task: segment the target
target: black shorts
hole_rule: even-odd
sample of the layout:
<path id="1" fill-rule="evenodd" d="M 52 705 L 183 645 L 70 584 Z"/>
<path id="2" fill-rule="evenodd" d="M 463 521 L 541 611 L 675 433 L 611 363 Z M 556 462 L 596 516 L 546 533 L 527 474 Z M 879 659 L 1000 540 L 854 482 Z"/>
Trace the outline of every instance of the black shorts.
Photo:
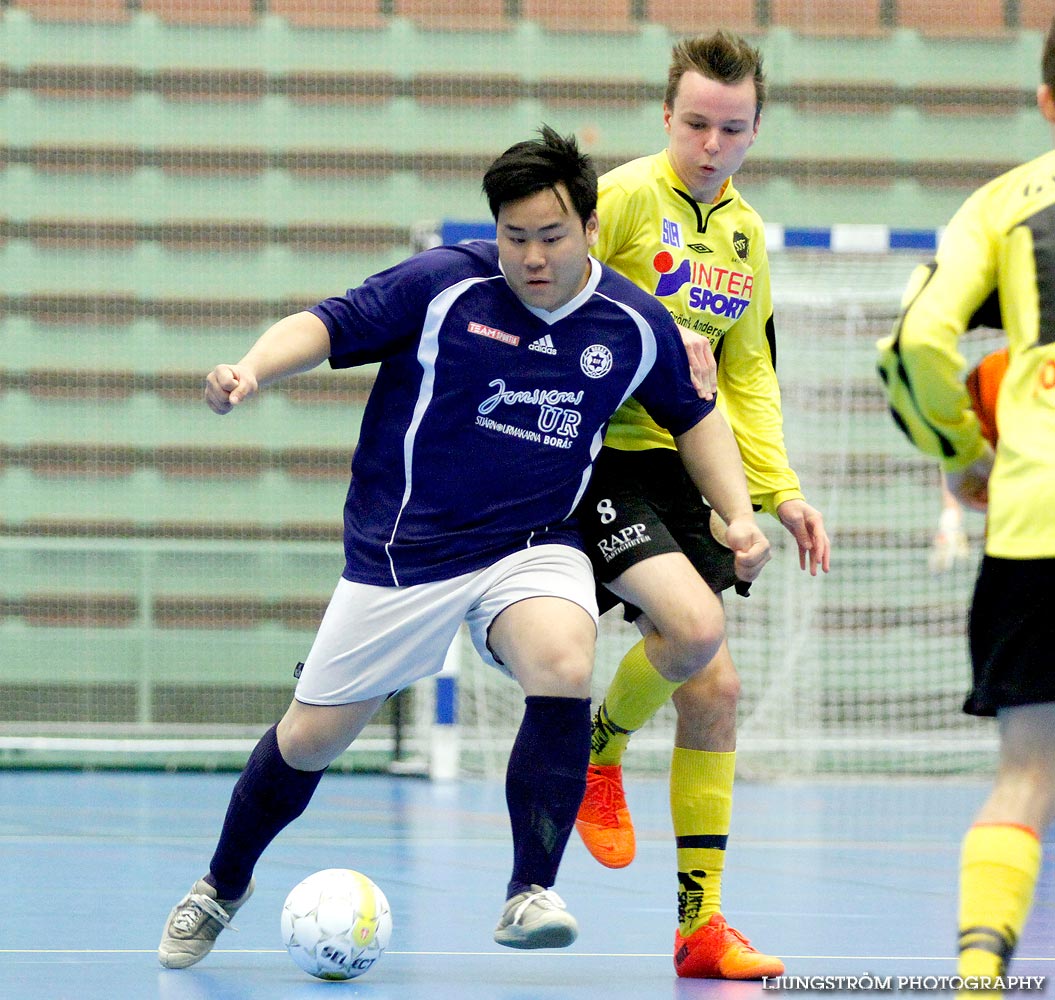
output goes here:
<path id="1" fill-rule="evenodd" d="M 643 451 L 626 451 L 604 447 L 596 461 L 591 481 L 579 510 L 586 547 L 599 585 L 612 581 L 632 565 L 659 554 L 682 551 L 716 594 L 734 586 L 739 594 L 747 596 L 750 585 L 736 579 L 733 553 L 714 538 L 710 528 L 711 508 L 705 503 L 686 472 L 677 451 L 660 448 Z M 598 586 L 598 602 L 602 613 L 620 602 L 605 586 Z M 642 612 L 627 604 L 624 617 L 631 622 Z"/>
<path id="2" fill-rule="evenodd" d="M 984 556 L 976 584 L 969 619 L 970 646 L 973 669 L 973 687 L 964 705 L 964 711 L 970 715 L 993 716 L 1001 708 L 1055 702 L 1055 615 L 1052 611 L 1055 594 L 1055 559 L 1013 560 Z"/>

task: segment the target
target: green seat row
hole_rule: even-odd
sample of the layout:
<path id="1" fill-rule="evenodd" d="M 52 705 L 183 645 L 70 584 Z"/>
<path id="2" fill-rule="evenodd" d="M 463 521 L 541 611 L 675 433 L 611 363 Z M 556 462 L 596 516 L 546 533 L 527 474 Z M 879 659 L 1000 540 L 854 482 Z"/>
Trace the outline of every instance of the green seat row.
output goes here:
<path id="1" fill-rule="evenodd" d="M 57 52 L 69 63 L 156 68 L 267 68 L 268 72 L 376 70 L 405 73 L 438 72 L 516 73 L 532 80 L 576 74 L 585 79 L 623 77 L 662 80 L 673 36 L 663 25 L 645 23 L 635 32 L 593 35 L 586 44 L 581 33 L 552 33 L 529 21 L 520 22 L 510 31 L 433 31 L 399 17 L 367 30 L 297 29 L 280 17 L 264 16 L 247 27 L 225 28 L 213 25 L 167 25 L 151 15 L 138 15 L 121 24 L 87 25 L 36 20 L 12 6 L 2 10 L 3 30 L 0 34 L 0 61 L 16 67 L 53 64 Z M 1030 86 L 1035 82 L 1041 30 L 1011 30 L 986 38 L 933 37 L 907 28 L 852 37 L 796 32 L 777 26 L 755 34 L 767 58 L 773 83 L 825 77 L 836 79 Z M 700 23 L 718 26 L 720 18 Z"/>

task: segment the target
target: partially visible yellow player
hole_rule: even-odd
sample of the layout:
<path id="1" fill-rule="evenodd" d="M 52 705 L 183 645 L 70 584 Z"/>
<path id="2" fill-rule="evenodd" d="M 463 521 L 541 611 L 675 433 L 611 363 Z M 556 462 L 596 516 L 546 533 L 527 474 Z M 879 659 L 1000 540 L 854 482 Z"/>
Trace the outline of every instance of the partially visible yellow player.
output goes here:
<path id="1" fill-rule="evenodd" d="M 1001 991 L 983 989 L 1004 975 L 1028 917 L 1041 863 L 1041 839 L 1055 817 L 1055 614 L 1055 304 L 1055 150 L 1003 174 L 971 195 L 950 221 L 934 261 L 916 270 L 904 297 L 902 314 L 892 334 L 879 343 L 880 372 L 897 424 L 916 447 L 940 461 L 952 493 L 965 505 L 987 511 L 985 552 L 972 601 L 969 628 L 974 683 L 963 708 L 969 715 L 996 716 L 1000 742 L 999 766 L 993 789 L 963 839 L 961 852 L 958 973 L 977 989 L 963 991 L 963 997 L 993 997 Z M 958 337 L 975 324 L 1005 329 L 1010 357 L 994 408 L 995 457 L 965 386 Z M 1055 21 L 1044 44 L 1037 103 L 1043 117 L 1055 127 Z"/>
<path id="2" fill-rule="evenodd" d="M 627 866 L 635 855 L 634 833 L 622 786 L 621 758 L 631 733 L 641 727 L 672 695 L 678 716 L 670 776 L 672 818 L 677 841 L 677 925 L 673 962 L 680 977 L 754 979 L 783 973 L 781 959 L 759 953 L 721 914 L 721 884 L 732 811 L 739 679 L 724 639 L 715 657 L 703 641 L 702 592 L 719 593 L 738 584 L 731 554 L 721 543 L 722 528 L 679 467 L 672 438 L 630 399 L 612 419 L 583 510 L 587 542 L 597 577 L 609 590 L 608 608 L 619 598 L 644 637 L 625 655 L 593 721 L 591 767 L 576 827 L 593 856 L 609 867 Z M 678 322 L 690 357 L 700 358 L 709 343 L 717 360 L 717 402 L 736 435 L 755 508 L 776 516 L 797 541 L 802 568 L 829 570 L 830 545 L 821 514 L 806 502 L 784 447 L 768 262 L 762 221 L 731 182 L 757 134 L 766 90 L 760 52 L 737 35 L 721 32 L 680 41 L 673 49 L 663 110 L 668 149 L 618 167 L 601 178 L 598 208 L 601 232 L 593 254 L 660 299 Z"/>

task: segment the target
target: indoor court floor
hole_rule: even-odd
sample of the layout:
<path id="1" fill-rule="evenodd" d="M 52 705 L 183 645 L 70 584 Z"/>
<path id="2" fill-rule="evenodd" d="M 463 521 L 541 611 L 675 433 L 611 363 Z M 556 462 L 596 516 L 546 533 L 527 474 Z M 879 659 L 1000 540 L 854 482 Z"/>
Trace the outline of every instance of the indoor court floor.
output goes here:
<path id="1" fill-rule="evenodd" d="M 235 774 L 0 770 L 0 852 L 5 888 L 0 927 L 0 1000 L 603 1000 L 747 1000 L 777 993 L 756 983 L 677 980 L 670 954 L 675 923 L 673 859 L 665 781 L 630 778 L 628 793 L 639 836 L 638 858 L 625 870 L 611 871 L 596 864 L 573 833 L 557 888 L 580 923 L 580 938 L 569 950 L 526 952 L 504 949 L 491 941 L 512 859 L 501 782 L 432 783 L 417 778 L 337 774 L 326 776 L 306 814 L 279 836 L 257 867 L 258 891 L 201 965 L 179 972 L 159 967 L 155 949 L 168 910 L 207 867 Z M 978 781 L 872 779 L 858 782 L 738 783 L 724 893 L 725 915 L 762 949 L 785 958 L 788 977 L 893 977 L 890 993 L 897 993 L 897 977 L 953 976 L 959 840 L 987 787 Z M 354 867 L 372 877 L 387 894 L 395 919 L 390 949 L 366 976 L 348 983 L 314 981 L 293 964 L 280 941 L 279 917 L 285 894 L 315 869 Z M 1055 852 L 1051 837 L 1033 914 L 1010 972 L 1055 979 Z M 850 995 L 829 988 L 802 995 Z"/>

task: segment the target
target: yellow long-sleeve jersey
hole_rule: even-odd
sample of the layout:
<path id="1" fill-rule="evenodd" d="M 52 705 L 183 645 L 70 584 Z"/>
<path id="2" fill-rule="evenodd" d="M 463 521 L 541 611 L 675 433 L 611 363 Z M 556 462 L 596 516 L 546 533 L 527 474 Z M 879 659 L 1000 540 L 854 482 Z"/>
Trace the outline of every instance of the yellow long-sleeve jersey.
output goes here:
<path id="1" fill-rule="evenodd" d="M 997 415 L 999 442 L 990 482 L 985 552 L 1000 558 L 1055 558 L 1055 222 L 1055 152 L 1049 152 L 1006 173 L 980 188 L 966 200 L 945 229 L 934 262 L 918 267 L 910 280 L 893 333 L 878 342 L 880 372 L 897 424 L 919 450 L 938 459 L 944 469 L 957 472 L 981 456 L 985 446 L 964 385 L 964 361 L 957 339 L 971 326 L 1003 327 L 1008 337 L 1009 365 L 998 396 Z"/>
<path id="2" fill-rule="evenodd" d="M 769 267 L 762 221 L 729 180 L 714 204 L 698 204 L 686 190 L 664 151 L 620 165 L 600 178 L 598 209 L 601 231 L 594 255 L 660 299 L 682 329 L 708 337 L 718 361 L 718 404 L 733 430 L 741 452 L 752 500 L 757 507 L 773 515 L 781 502 L 803 497 L 797 476 L 790 468 L 784 442 L 780 392 L 775 369 L 776 352 Z M 676 447 L 672 438 L 632 398 L 613 416 L 604 444 L 626 451 Z"/>

